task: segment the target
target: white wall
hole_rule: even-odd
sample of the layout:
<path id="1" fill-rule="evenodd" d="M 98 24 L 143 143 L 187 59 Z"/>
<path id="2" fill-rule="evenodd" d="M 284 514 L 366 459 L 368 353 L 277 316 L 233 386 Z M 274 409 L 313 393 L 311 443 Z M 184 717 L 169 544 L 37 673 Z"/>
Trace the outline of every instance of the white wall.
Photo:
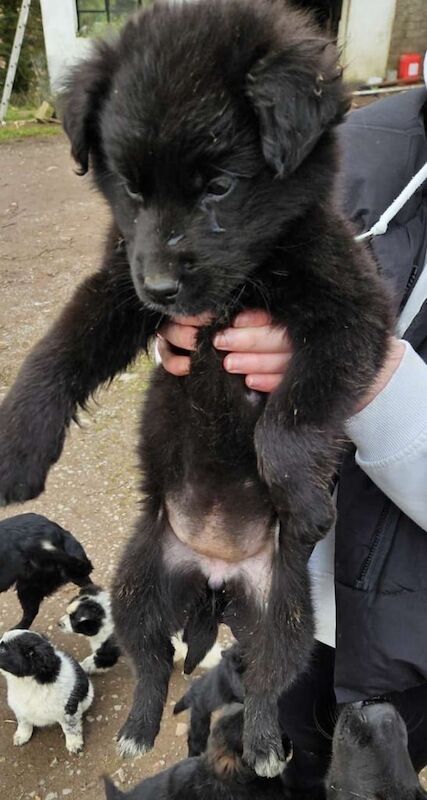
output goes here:
<path id="1" fill-rule="evenodd" d="M 342 48 L 342 63 L 345 68 L 345 76 L 348 81 L 365 82 L 372 77 L 386 78 L 387 64 L 396 5 L 396 0 L 344 0 L 339 35 L 339 41 Z"/>
<path id="2" fill-rule="evenodd" d="M 57 91 L 61 86 L 62 79 L 69 65 L 85 54 L 90 47 L 90 40 L 77 37 L 77 16 L 75 0 L 40 0 L 42 14 L 44 34 L 49 76 L 52 90 Z"/>

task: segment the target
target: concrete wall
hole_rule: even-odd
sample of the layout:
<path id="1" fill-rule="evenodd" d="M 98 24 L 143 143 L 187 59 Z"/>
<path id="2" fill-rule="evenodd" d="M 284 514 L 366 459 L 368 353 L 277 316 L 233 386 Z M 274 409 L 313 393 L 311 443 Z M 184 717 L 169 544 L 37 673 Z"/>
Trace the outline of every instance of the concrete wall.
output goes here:
<path id="1" fill-rule="evenodd" d="M 363 83 L 374 77 L 382 78 L 386 76 L 390 44 L 396 8 L 396 0 L 344 0 L 339 32 L 339 41 L 343 51 L 342 62 L 345 68 L 345 74 L 347 81 Z M 415 0 L 408 0 L 411 4 Z M 424 4 L 426 0 L 419 0 Z"/>
<path id="2" fill-rule="evenodd" d="M 427 50 L 427 0 L 397 0 L 395 17 L 393 26 L 388 63 L 388 69 L 397 69 L 399 56 L 405 52 L 418 52 L 422 54 Z"/>
<path id="3" fill-rule="evenodd" d="M 75 0 L 40 0 L 42 14 L 47 60 L 51 87 L 54 92 L 60 88 L 64 74 L 68 66 L 84 55 L 90 49 L 90 40 L 77 37 L 77 17 Z"/>

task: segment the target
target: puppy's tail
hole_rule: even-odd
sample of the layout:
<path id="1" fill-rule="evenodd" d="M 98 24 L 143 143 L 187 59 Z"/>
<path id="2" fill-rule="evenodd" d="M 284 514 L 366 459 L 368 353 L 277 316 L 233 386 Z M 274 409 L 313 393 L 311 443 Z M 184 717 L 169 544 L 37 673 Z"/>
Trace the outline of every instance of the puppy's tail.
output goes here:
<path id="1" fill-rule="evenodd" d="M 106 800 L 120 800 L 126 796 L 114 785 L 114 784 L 109 777 L 104 775 L 103 777 L 104 783 L 105 792 Z"/>
<path id="2" fill-rule="evenodd" d="M 176 704 L 173 710 L 173 714 L 176 715 L 191 707 L 191 689 L 185 693 L 182 697 Z"/>

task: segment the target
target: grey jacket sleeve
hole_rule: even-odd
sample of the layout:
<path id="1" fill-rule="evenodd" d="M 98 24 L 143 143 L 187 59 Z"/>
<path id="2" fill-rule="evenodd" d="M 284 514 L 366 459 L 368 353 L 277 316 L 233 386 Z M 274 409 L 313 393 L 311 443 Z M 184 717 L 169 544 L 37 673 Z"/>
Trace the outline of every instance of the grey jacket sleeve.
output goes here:
<path id="1" fill-rule="evenodd" d="M 347 434 L 356 446 L 356 461 L 371 479 L 406 515 L 427 531 L 427 365 L 406 341 L 406 351 L 398 368 L 387 385 L 370 404 L 347 421 Z"/>

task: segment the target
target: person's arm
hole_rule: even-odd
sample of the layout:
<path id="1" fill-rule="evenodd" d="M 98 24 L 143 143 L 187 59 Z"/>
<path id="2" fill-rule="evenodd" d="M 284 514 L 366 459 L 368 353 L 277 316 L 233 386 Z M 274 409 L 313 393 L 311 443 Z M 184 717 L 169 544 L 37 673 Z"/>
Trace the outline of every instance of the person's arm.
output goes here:
<path id="1" fill-rule="evenodd" d="M 387 360 L 376 380 L 359 405 L 359 410 L 347 423 L 347 433 L 357 448 L 356 459 L 360 466 L 388 497 L 408 516 L 427 531 L 427 366 L 408 344 L 396 339 L 392 339 Z M 260 391 L 272 391 L 278 386 L 292 356 L 292 344 L 284 331 L 272 326 L 269 315 L 260 309 L 239 314 L 231 327 L 224 332 L 223 342 L 216 337 L 215 346 L 227 352 L 223 363 L 226 370 L 243 374 L 247 385 Z M 187 350 L 195 349 L 197 327 L 204 322 L 198 318 L 171 322 L 163 328 L 159 349 L 164 368 L 176 375 L 188 374 L 190 367 L 190 357 L 173 354 L 168 343 Z"/>
<path id="2" fill-rule="evenodd" d="M 373 482 L 410 518 L 427 532 L 427 366 L 409 344 L 395 340 L 401 349 L 401 355 L 387 382 L 375 393 L 370 395 L 365 407 L 347 421 L 347 434 L 356 446 L 356 461 Z M 392 354 L 389 361 L 394 359 Z"/>

